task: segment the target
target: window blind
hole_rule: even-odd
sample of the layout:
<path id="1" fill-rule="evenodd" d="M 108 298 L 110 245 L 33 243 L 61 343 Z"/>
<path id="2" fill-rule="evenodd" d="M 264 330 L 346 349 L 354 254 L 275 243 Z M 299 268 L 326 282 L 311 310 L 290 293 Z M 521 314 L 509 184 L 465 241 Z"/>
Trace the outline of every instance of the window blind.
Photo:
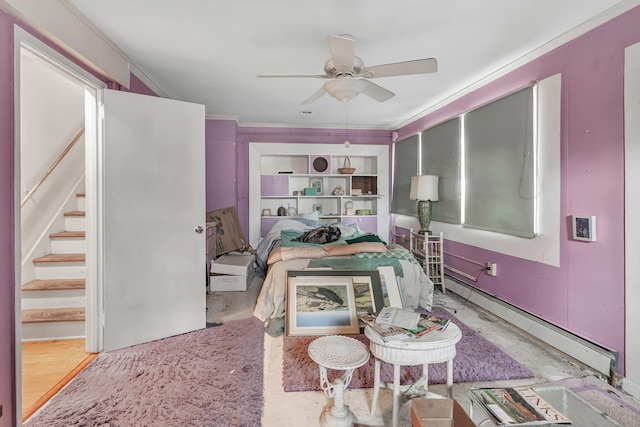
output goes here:
<path id="1" fill-rule="evenodd" d="M 533 88 L 529 87 L 467 113 L 464 117 L 465 185 L 465 227 L 481 229 L 530 238 L 534 237 L 534 222 L 535 216 L 534 149 Z"/>
<path id="2" fill-rule="evenodd" d="M 391 212 L 397 214 L 417 216 L 417 202 L 409 199 L 411 179 L 411 176 L 417 175 L 418 165 L 418 151 L 419 135 L 413 135 L 395 143 L 394 148 L 393 175 L 393 187 Z"/>
<path id="3" fill-rule="evenodd" d="M 460 142 L 460 119 L 458 117 L 428 129 L 421 133 L 421 164 L 420 175 L 439 175 L 439 201 L 432 204 L 432 220 L 457 224 L 461 224 Z"/>

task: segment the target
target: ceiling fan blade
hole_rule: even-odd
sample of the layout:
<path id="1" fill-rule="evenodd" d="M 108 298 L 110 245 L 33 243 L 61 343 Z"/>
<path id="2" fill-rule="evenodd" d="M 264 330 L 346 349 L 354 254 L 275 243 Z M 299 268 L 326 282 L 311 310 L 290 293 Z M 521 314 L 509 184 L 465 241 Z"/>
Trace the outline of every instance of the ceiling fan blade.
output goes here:
<path id="1" fill-rule="evenodd" d="M 313 102 L 323 96 L 325 92 L 324 88 L 320 88 L 319 90 L 303 101 L 302 101 L 300 105 L 304 105 L 309 104 Z"/>
<path id="2" fill-rule="evenodd" d="M 432 73 L 436 72 L 438 67 L 437 60 L 434 58 L 423 59 L 401 62 L 387 64 L 369 67 L 362 71 L 361 76 L 368 78 L 375 78 L 417 74 Z"/>
<path id="3" fill-rule="evenodd" d="M 328 38 L 329 46 L 334 67 L 339 70 L 343 66 L 345 70 L 350 70 L 353 68 L 355 52 L 355 42 L 352 38 L 341 36 L 330 35 Z"/>
<path id="4" fill-rule="evenodd" d="M 325 79 L 332 78 L 324 74 L 315 75 L 293 74 L 263 74 L 261 75 L 257 75 L 257 78 L 316 78 Z"/>
<path id="5" fill-rule="evenodd" d="M 364 83 L 364 88 L 362 91 L 362 93 L 380 102 L 384 102 L 389 99 L 395 95 L 394 93 L 380 86 L 365 79 L 358 79 Z"/>

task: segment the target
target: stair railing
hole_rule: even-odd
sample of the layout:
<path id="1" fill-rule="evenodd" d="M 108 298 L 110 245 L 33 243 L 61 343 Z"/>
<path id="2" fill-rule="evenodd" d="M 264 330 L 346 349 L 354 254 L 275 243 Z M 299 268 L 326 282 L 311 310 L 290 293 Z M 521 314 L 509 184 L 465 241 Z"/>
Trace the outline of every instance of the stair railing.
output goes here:
<path id="1" fill-rule="evenodd" d="M 74 138 L 53 163 L 36 184 L 27 194 L 21 202 L 21 208 L 25 206 L 26 203 L 41 186 L 44 182 L 74 146 L 80 138 L 84 135 L 85 131 L 84 124 L 80 130 Z"/>

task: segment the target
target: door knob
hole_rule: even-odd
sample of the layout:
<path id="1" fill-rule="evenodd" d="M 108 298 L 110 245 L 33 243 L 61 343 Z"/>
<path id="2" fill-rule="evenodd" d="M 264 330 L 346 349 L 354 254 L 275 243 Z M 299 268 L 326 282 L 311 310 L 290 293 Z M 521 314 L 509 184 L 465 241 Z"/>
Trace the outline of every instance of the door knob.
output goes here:
<path id="1" fill-rule="evenodd" d="M 196 226 L 195 231 L 198 234 L 202 234 L 203 232 L 204 231 L 202 226 Z"/>

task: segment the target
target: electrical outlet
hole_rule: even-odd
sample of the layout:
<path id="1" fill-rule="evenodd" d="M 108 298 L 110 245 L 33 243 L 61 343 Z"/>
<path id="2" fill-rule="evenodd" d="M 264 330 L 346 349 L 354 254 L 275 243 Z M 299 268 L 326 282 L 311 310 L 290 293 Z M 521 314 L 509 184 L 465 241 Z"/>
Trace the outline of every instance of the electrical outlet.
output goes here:
<path id="1" fill-rule="evenodd" d="M 492 276 L 496 276 L 497 274 L 497 264 L 494 262 L 487 262 L 486 265 L 486 270 L 488 275 Z"/>
<path id="2" fill-rule="evenodd" d="M 401 235 L 399 236 L 400 238 L 400 243 L 406 243 L 406 235 Z"/>

